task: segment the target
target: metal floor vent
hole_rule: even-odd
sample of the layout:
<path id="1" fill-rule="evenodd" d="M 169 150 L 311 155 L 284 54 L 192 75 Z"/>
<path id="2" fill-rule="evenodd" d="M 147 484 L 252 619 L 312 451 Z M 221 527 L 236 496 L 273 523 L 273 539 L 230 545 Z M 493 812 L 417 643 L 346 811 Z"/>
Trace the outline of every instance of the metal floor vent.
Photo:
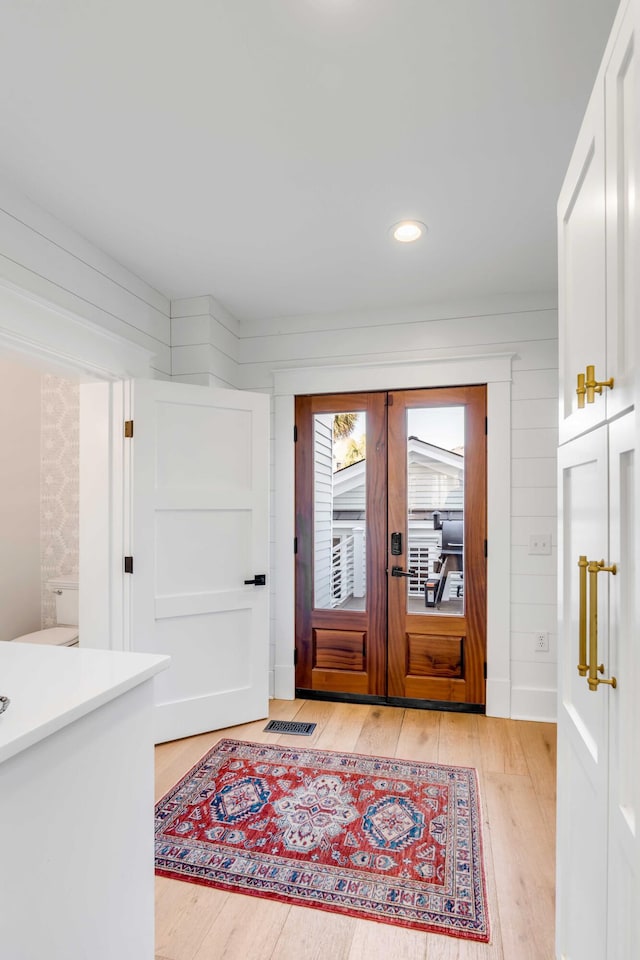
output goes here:
<path id="1" fill-rule="evenodd" d="M 292 734 L 306 736 L 310 736 L 316 728 L 317 723 L 309 723 L 290 721 L 273 720 L 268 723 L 263 732 L 272 732 L 282 734 Z"/>

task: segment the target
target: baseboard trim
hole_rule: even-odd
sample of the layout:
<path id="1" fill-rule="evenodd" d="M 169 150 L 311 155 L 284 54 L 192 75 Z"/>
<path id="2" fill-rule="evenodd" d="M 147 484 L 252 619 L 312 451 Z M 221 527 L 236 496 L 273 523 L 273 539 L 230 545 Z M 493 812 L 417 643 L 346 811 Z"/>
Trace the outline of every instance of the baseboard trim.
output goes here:
<path id="1" fill-rule="evenodd" d="M 550 689 L 513 687 L 511 691 L 511 719 L 545 722 L 557 722 L 557 691 Z"/>
<path id="2" fill-rule="evenodd" d="M 492 717 L 510 718 L 511 714 L 511 687 L 509 679 L 494 679 L 488 678 L 486 682 L 486 715 Z"/>
<path id="3" fill-rule="evenodd" d="M 295 698 L 295 668 L 293 664 L 289 665 L 278 665 L 276 664 L 274 668 L 274 695 L 275 699 L 292 700 Z"/>

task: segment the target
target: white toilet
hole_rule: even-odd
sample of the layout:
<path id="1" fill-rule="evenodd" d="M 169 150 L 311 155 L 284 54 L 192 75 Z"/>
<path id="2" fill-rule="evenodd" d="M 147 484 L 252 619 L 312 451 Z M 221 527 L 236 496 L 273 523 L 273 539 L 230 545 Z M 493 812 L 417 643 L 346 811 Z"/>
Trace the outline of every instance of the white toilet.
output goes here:
<path id="1" fill-rule="evenodd" d="M 19 642 L 73 646 L 78 646 L 79 641 L 78 614 L 78 582 L 64 578 L 47 580 L 47 587 L 55 596 L 57 625 L 14 638 L 14 642 Z"/>

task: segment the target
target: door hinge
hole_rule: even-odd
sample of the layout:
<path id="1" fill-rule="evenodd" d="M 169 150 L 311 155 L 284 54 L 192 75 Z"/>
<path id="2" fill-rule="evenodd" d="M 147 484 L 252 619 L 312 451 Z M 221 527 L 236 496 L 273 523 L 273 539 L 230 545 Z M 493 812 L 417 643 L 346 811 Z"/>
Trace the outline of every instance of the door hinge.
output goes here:
<path id="1" fill-rule="evenodd" d="M 483 674 L 485 681 L 487 678 L 487 663 L 485 660 L 483 670 Z"/>
<path id="2" fill-rule="evenodd" d="M 294 648 L 294 656 L 293 658 L 294 666 L 297 666 L 298 656 L 298 652 L 297 648 Z"/>
<path id="3" fill-rule="evenodd" d="M 484 539 L 484 557 L 487 558 L 488 556 L 488 544 L 487 539 Z"/>
<path id="4" fill-rule="evenodd" d="M 294 537 L 294 551 L 293 549 L 294 554 L 297 554 L 298 552 L 298 538 L 296 537 Z"/>
<path id="5" fill-rule="evenodd" d="M 124 556 L 124 572 L 129 574 L 133 574 L 133 556 Z"/>
<path id="6" fill-rule="evenodd" d="M 489 434 L 488 433 L 488 419 L 489 418 L 485 417 L 485 435 Z"/>
<path id="7" fill-rule="evenodd" d="M 133 436 L 134 424 L 134 420 L 128 420 L 124 422 L 124 438 L 132 438 Z"/>
<path id="8" fill-rule="evenodd" d="M 297 425 L 294 425 L 293 432 L 293 438 L 295 444 L 298 440 L 298 432 Z"/>

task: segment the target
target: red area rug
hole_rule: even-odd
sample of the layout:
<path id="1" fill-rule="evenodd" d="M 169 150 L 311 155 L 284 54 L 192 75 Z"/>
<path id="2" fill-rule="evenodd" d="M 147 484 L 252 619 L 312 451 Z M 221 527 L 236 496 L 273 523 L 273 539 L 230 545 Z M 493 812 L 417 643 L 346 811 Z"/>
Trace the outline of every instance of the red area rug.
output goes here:
<path id="1" fill-rule="evenodd" d="M 265 744 L 255 744 L 226 739 L 219 742 L 156 806 L 156 874 L 344 914 L 485 942 L 489 937 L 477 778 L 475 769 Z"/>

